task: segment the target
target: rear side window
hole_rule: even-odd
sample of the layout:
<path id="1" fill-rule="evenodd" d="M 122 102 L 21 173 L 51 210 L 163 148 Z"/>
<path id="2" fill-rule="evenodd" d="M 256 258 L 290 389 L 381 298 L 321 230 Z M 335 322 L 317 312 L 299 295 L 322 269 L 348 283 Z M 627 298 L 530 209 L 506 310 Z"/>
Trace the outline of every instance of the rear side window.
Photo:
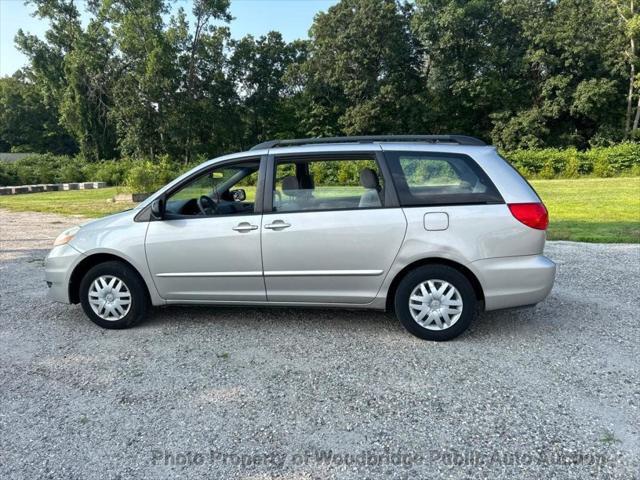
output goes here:
<path id="1" fill-rule="evenodd" d="M 375 160 L 362 157 L 346 158 L 298 158 L 276 158 L 276 164 L 273 195 L 273 211 L 286 212 L 372 208 L 380 208 L 384 206 L 384 182 Z"/>
<path id="2" fill-rule="evenodd" d="M 385 152 L 387 163 L 392 173 L 393 180 L 402 206 L 416 206 L 503 203 L 503 200 L 493 184 L 481 168 L 469 156 L 456 154 L 423 152 Z"/>

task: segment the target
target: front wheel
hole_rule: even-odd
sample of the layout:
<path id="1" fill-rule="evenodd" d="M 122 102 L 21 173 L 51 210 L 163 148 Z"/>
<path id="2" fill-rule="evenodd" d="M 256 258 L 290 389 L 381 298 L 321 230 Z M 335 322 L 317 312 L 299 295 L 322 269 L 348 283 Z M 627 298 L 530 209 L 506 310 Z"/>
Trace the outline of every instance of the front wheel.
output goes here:
<path id="1" fill-rule="evenodd" d="M 467 278 L 457 270 L 444 265 L 429 265 L 417 268 L 407 274 L 401 281 L 396 291 L 394 302 L 396 315 L 404 326 L 409 332 L 422 339 L 438 341 L 450 340 L 458 336 L 468 328 L 476 314 L 477 302 L 473 287 Z"/>
<path id="2" fill-rule="evenodd" d="M 135 270 L 120 261 L 108 261 L 92 267 L 85 275 L 80 284 L 80 298 L 82 307 L 86 315 L 95 323 L 103 328 L 114 329 L 128 328 L 145 317 L 149 307 L 149 301 L 144 283 Z"/>

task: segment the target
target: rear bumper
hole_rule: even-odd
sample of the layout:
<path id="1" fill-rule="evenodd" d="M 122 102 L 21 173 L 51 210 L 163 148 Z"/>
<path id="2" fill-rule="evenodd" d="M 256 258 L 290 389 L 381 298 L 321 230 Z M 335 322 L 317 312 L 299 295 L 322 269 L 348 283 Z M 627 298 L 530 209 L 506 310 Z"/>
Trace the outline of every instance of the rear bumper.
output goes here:
<path id="1" fill-rule="evenodd" d="M 69 294 L 69 283 L 72 271 L 83 255 L 68 244 L 55 247 L 50 251 L 44 262 L 45 270 L 45 279 L 49 288 L 47 296 L 52 300 L 63 303 L 70 303 Z"/>
<path id="2" fill-rule="evenodd" d="M 492 310 L 531 305 L 538 303 L 546 298 L 552 288 L 555 279 L 556 267 L 555 263 L 543 255 L 505 257 L 486 259 L 473 262 L 479 280 L 483 288 L 485 300 L 485 310 Z"/>

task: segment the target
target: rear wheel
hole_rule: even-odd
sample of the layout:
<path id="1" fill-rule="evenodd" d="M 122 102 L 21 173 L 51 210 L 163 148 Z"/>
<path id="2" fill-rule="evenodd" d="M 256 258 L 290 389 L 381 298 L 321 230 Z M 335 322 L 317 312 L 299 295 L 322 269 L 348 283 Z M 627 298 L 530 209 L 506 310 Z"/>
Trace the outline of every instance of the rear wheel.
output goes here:
<path id="1" fill-rule="evenodd" d="M 149 307 L 149 301 L 144 283 L 137 273 L 130 266 L 118 261 L 109 261 L 94 266 L 84 276 L 80 284 L 80 301 L 85 314 L 95 323 L 103 328 L 118 329 L 130 327 L 145 317 Z"/>
<path id="2" fill-rule="evenodd" d="M 455 338 L 468 328 L 476 314 L 477 302 L 473 288 L 468 279 L 459 271 L 444 265 L 429 265 L 414 269 L 403 278 L 397 288 L 394 301 L 396 315 L 407 330 L 419 338 L 438 341 L 449 340 Z"/>

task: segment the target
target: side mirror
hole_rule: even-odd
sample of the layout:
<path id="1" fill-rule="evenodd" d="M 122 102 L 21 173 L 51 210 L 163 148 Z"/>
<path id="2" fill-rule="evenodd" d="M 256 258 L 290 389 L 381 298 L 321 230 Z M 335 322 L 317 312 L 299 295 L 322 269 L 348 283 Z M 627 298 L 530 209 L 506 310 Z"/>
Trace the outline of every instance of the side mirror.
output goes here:
<path id="1" fill-rule="evenodd" d="M 151 205 L 151 211 L 152 215 L 155 219 L 160 220 L 163 218 L 165 209 L 165 201 L 163 196 L 159 198 L 154 200 Z"/>
<path id="2" fill-rule="evenodd" d="M 233 197 L 234 201 L 244 201 L 246 198 L 246 191 L 243 189 L 237 189 L 230 191 Z"/>

